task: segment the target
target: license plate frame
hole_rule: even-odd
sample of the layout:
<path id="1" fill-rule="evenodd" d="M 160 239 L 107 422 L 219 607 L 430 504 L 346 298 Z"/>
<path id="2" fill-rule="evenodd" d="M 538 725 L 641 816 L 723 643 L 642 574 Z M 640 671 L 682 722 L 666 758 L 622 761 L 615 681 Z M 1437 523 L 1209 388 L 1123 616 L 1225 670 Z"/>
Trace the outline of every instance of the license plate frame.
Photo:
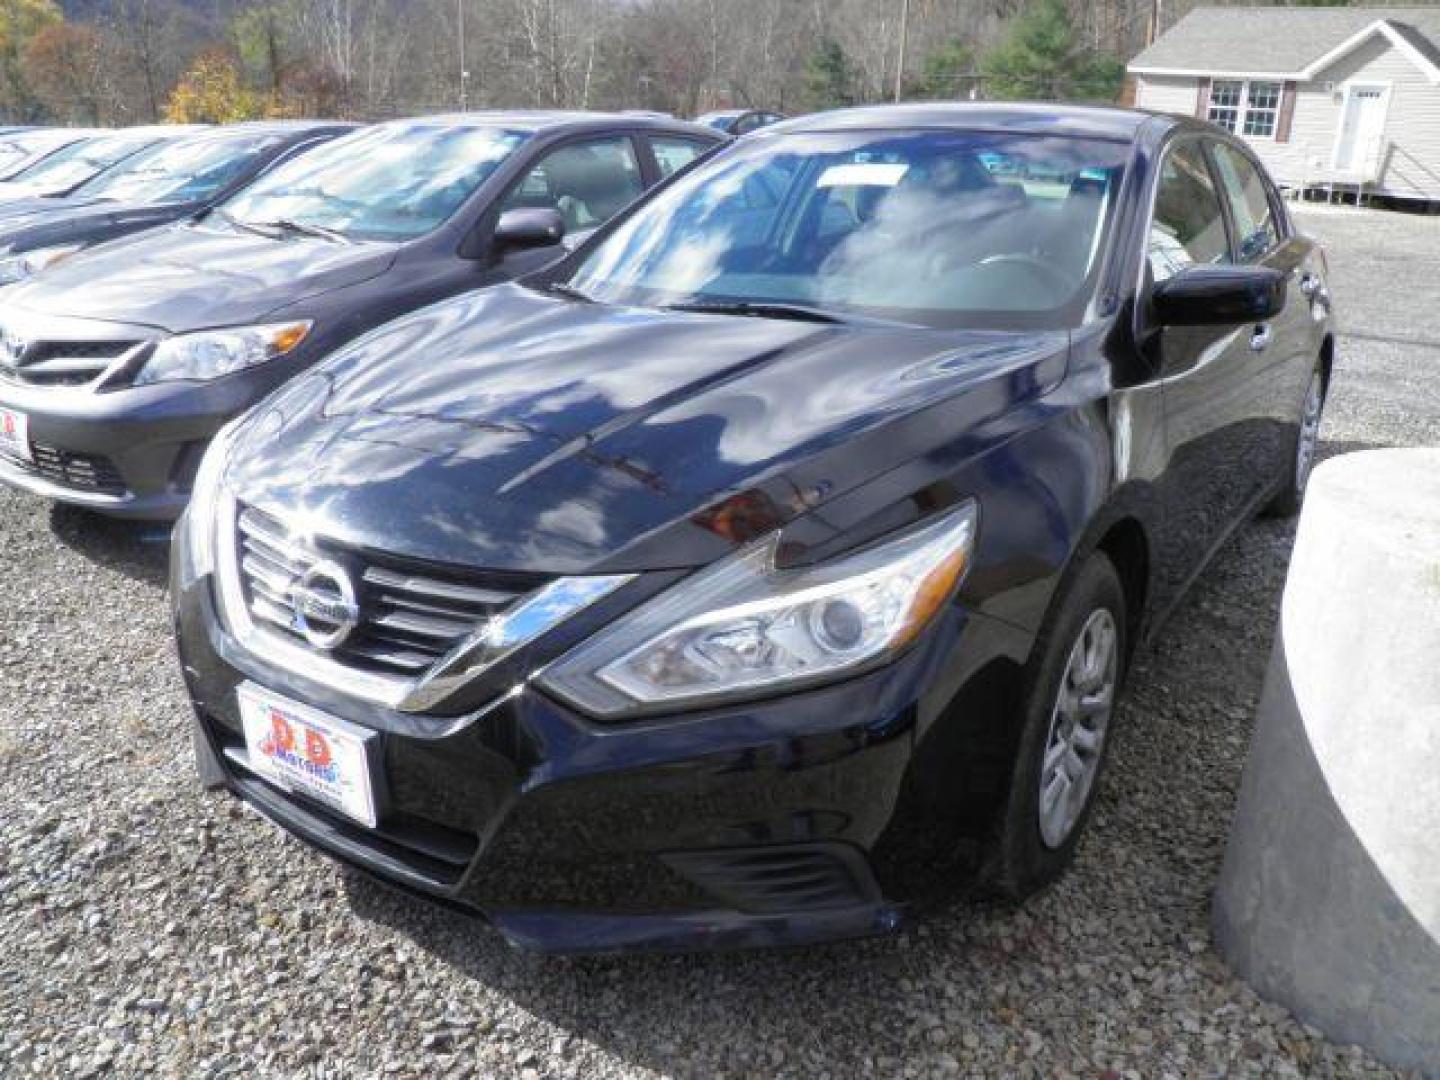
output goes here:
<path id="1" fill-rule="evenodd" d="M 374 748 L 377 744 L 377 735 L 330 714 L 246 681 L 235 688 L 245 737 L 248 767 L 260 777 L 284 791 L 308 797 L 373 830 L 377 824 L 374 772 Z"/>
<path id="2" fill-rule="evenodd" d="M 33 462 L 33 454 L 29 439 L 29 416 L 20 410 L 5 406 L 0 406 L 0 454 L 26 462 Z"/>

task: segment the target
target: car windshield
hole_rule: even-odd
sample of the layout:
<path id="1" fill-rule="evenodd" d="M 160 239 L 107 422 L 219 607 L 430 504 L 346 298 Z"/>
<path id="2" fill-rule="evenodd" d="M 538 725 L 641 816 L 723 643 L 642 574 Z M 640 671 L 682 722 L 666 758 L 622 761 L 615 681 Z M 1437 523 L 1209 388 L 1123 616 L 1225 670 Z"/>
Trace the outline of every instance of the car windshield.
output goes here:
<path id="1" fill-rule="evenodd" d="M 406 126 L 380 125 L 334 141 L 278 168 L 224 203 L 223 210 L 232 221 L 258 227 L 281 225 L 330 232 L 357 239 L 400 241 L 419 236 L 441 225 L 528 136 L 523 132 L 465 125 L 447 126 L 432 123 Z"/>
<path id="2" fill-rule="evenodd" d="M 259 155 L 281 140 L 275 134 L 254 134 L 244 136 L 208 137 L 161 145 L 142 152 L 83 184 L 77 192 L 98 198 L 152 203 L 189 202 L 204 199 L 216 193 L 243 173 Z"/>
<path id="3" fill-rule="evenodd" d="M 140 137 L 131 135 L 103 137 L 81 141 L 59 150 L 12 177 L 11 182 L 40 191 L 61 191 L 68 190 L 154 143 L 157 137 L 151 135 Z"/>
<path id="4" fill-rule="evenodd" d="M 936 327 L 1034 328 L 1071 325 L 1082 317 L 1097 275 L 1105 238 L 1129 144 L 1089 139 L 970 131 L 872 132 L 765 134 L 740 143 L 669 187 L 627 219 L 582 261 L 568 284 L 590 298 L 616 304 L 734 309 L 747 314 L 866 316 Z"/>
<path id="5" fill-rule="evenodd" d="M 18 166 L 28 158 L 47 149 L 63 144 L 64 138 L 57 138 L 55 132 L 22 132 L 0 139 L 0 176 Z"/>

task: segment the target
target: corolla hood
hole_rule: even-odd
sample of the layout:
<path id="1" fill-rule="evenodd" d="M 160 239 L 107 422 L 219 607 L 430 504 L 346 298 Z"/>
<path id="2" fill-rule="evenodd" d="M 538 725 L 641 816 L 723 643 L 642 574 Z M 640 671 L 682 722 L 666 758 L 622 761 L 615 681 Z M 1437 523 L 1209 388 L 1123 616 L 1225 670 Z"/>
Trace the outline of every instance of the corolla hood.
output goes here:
<path id="1" fill-rule="evenodd" d="M 64 213 L 103 204 L 101 199 L 79 195 L 50 197 L 27 197 L 0 201 L 0 226 L 8 226 L 20 222 L 40 219 L 56 213 Z"/>
<path id="2" fill-rule="evenodd" d="M 907 463 L 994 436 L 1017 399 L 1037 396 L 1063 373 L 1069 337 L 1063 332 L 1013 334 L 844 326 L 733 316 L 619 308 L 566 300 L 509 284 L 450 300 L 386 325 L 286 387 L 252 415 L 230 454 L 225 484 L 236 497 L 315 535 L 419 558 L 483 568 L 572 572 L 653 569 L 698 565 Z"/>
<path id="3" fill-rule="evenodd" d="M 111 201 L 95 201 L 78 205 L 64 205 L 38 209 L 29 213 L 7 217 L 0 215 L 0 246 L 19 252 L 45 246 L 88 241 L 97 236 L 103 238 L 120 230 L 128 231 L 166 223 L 184 215 L 187 209 L 182 205 L 136 204 Z"/>
<path id="4" fill-rule="evenodd" d="M 339 244 L 300 237 L 276 239 L 205 221 L 145 232 L 102 246 L 61 263 L 35 281 L 22 286 L 6 299 L 34 311 L 154 326 L 172 332 L 259 321 L 278 308 L 377 276 L 392 263 L 396 248 L 387 244 Z"/>

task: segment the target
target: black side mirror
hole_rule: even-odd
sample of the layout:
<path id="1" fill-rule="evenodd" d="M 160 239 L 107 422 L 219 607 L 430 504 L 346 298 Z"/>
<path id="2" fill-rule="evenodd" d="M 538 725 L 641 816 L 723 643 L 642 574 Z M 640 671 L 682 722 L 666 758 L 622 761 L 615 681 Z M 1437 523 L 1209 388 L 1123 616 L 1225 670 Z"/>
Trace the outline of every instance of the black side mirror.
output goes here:
<path id="1" fill-rule="evenodd" d="M 1202 265 L 1190 267 L 1157 284 L 1152 293 L 1153 308 L 1160 325 L 1187 326 L 1212 325 L 1235 325 L 1266 320 L 1276 315 L 1283 309 L 1286 292 L 1286 275 L 1270 267 Z"/>
<path id="2" fill-rule="evenodd" d="M 497 221 L 493 236 L 494 251 L 498 254 L 514 251 L 559 245 L 565 236 L 566 226 L 563 216 L 554 208 L 517 208 L 503 212 Z"/>

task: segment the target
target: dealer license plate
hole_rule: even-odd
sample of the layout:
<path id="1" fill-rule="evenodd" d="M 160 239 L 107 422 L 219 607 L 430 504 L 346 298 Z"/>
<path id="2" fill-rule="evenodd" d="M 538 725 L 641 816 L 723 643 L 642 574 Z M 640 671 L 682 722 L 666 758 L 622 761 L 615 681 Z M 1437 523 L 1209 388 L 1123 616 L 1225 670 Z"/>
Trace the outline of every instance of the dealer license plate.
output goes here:
<path id="1" fill-rule="evenodd" d="M 28 419 L 25 413 L 0 406 L 0 453 L 26 461 L 32 460 L 28 434 Z"/>
<path id="2" fill-rule="evenodd" d="M 246 682 L 237 689 L 250 767 L 256 772 L 284 790 L 312 797 L 373 829 L 376 819 L 366 734 L 344 721 Z"/>

